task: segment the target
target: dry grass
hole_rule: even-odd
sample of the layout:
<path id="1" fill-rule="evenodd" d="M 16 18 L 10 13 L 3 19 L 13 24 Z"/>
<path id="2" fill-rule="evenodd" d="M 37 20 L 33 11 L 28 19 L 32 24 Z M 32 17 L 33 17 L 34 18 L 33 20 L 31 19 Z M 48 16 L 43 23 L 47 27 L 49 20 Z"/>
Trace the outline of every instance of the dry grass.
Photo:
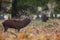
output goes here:
<path id="1" fill-rule="evenodd" d="M 46 22 L 34 21 L 33 21 L 26 27 L 21 29 L 20 32 L 16 32 L 18 31 L 14 29 L 9 29 L 7 30 L 9 31 L 0 33 L 0 40 L 60 40 L 60 20 L 54 19 L 56 20 L 49 20 Z M 0 28 L 2 26 L 1 24 Z"/>

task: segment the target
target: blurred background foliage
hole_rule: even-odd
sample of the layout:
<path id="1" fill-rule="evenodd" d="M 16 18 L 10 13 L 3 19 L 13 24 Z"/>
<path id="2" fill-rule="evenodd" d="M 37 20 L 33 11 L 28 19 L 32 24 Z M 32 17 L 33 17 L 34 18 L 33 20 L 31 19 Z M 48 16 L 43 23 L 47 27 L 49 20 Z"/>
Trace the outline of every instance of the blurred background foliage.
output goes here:
<path id="1" fill-rule="evenodd" d="M 51 15 L 55 14 L 55 18 L 57 14 L 60 14 L 60 0 L 12 0 L 11 5 L 12 3 L 12 7 L 10 8 L 10 12 L 12 15 L 12 17 L 16 17 L 14 16 L 19 17 L 22 15 L 28 15 L 29 16 L 31 14 L 37 15 L 37 16 L 43 12 L 45 11 L 45 13 L 46 13 L 50 11 L 51 13 L 50 12 Z M 41 10 L 38 11 L 38 7 L 40 7 Z M 3 0 L 1 1 L 1 0 L 0 1 L 0 6 L 1 4 L 1 2 L 3 2 Z M 1 6 L 0 7 L 1 9 Z M 50 13 L 48 13 L 48 14 L 49 14 Z"/>

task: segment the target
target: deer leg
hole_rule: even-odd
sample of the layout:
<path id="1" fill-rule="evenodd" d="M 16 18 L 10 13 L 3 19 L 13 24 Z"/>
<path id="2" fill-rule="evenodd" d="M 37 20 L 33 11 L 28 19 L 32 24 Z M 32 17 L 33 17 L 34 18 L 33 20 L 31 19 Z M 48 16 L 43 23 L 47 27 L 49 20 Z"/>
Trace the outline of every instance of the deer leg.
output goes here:
<path id="1" fill-rule="evenodd" d="M 8 28 L 4 28 L 4 32 L 6 32 Z"/>

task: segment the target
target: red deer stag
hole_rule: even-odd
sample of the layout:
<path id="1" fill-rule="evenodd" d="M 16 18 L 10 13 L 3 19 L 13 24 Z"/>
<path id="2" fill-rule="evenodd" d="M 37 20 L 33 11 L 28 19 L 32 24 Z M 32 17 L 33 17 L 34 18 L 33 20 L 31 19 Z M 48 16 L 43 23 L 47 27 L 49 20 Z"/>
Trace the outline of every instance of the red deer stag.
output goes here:
<path id="1" fill-rule="evenodd" d="M 31 19 L 30 18 L 26 18 L 23 20 L 11 20 L 13 19 L 9 20 L 6 20 L 2 23 L 4 27 L 4 32 L 7 31 L 8 28 L 13 28 L 18 30 L 18 31 L 22 28 L 23 28 L 28 25 L 31 21 Z"/>

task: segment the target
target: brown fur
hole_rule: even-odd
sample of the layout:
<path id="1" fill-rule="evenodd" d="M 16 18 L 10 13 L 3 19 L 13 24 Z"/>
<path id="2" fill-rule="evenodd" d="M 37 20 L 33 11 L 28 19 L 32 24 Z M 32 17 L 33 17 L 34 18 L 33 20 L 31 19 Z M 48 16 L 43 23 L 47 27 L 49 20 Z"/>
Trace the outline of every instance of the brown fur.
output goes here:
<path id="1" fill-rule="evenodd" d="M 6 20 L 2 23 L 4 27 L 4 28 L 6 32 L 8 28 L 13 28 L 18 29 L 18 31 L 22 28 L 23 28 L 29 24 L 31 20 L 27 18 L 23 20 Z"/>

